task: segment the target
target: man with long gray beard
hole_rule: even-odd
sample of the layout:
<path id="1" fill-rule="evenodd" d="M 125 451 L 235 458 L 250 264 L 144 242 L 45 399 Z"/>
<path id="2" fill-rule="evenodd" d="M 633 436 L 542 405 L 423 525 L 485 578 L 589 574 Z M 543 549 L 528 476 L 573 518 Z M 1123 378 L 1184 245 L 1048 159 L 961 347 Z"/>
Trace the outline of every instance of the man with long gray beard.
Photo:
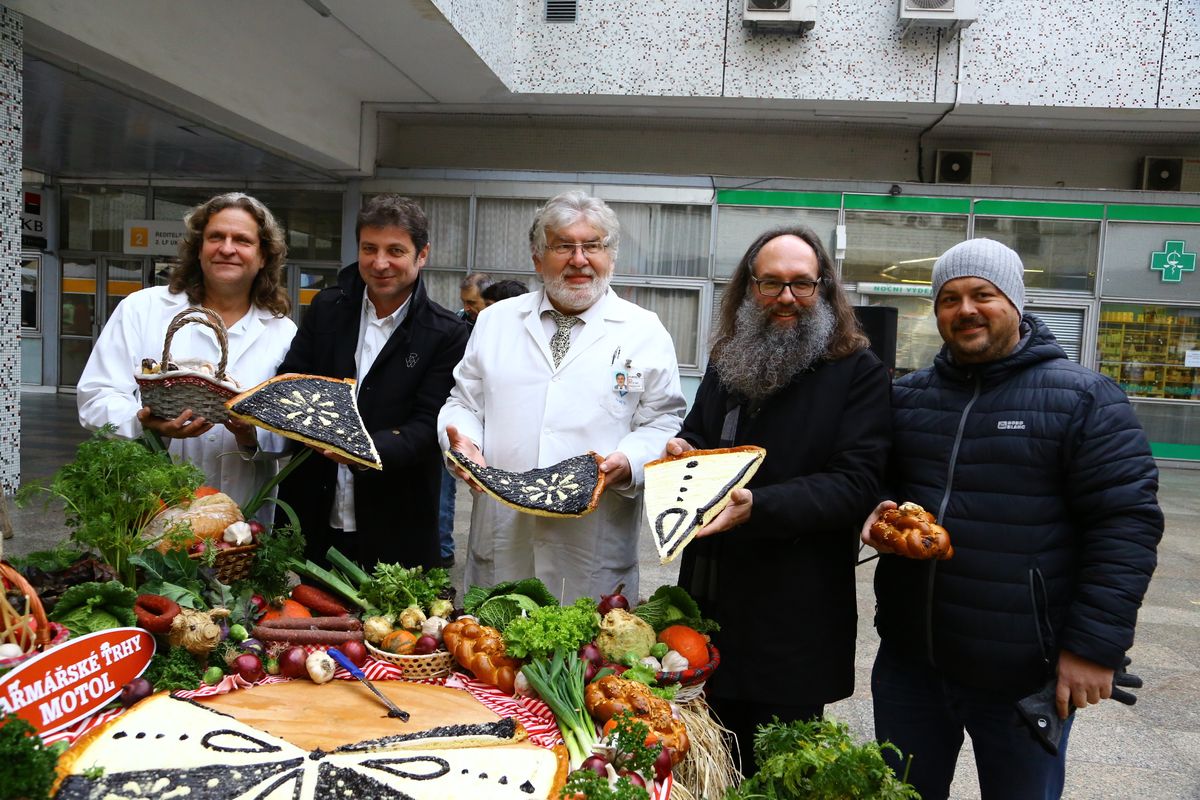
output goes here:
<path id="1" fill-rule="evenodd" d="M 709 367 L 678 437 L 668 442 L 667 453 L 753 444 L 767 448 L 766 458 L 747 488 L 734 491 L 732 501 L 684 550 L 679 581 L 722 628 L 712 639 L 722 654 L 722 665 L 707 685 L 707 698 L 724 725 L 734 733 L 746 775 L 755 771 L 751 756 L 755 729 L 775 717 L 787 721 L 820 717 L 826 704 L 849 696 L 853 691 L 856 626 L 855 566 L 859 523 L 874 504 L 888 457 L 891 426 L 888 375 L 883 365 L 871 351 L 819 237 L 805 227 L 775 229 L 762 234 L 744 253 L 724 297 Z"/>
<path id="2" fill-rule="evenodd" d="M 596 510 L 581 518 L 550 518 L 520 512 L 487 496 L 475 496 L 465 576 L 466 586 L 537 577 L 568 604 L 580 596 L 597 597 L 624 583 L 630 596 L 638 596 L 637 538 L 640 529 L 643 464 L 657 457 L 679 425 L 685 408 L 673 342 L 656 315 L 618 297 L 609 287 L 619 244 L 619 224 L 614 212 L 601 200 L 576 191 L 558 195 L 537 211 L 529 236 L 532 259 L 544 288 L 487 306 L 479 315 L 466 352 L 454 373 L 455 385 L 440 414 L 438 424 L 442 446 L 460 452 L 477 463 L 515 472 L 545 467 L 592 450 L 605 458 L 599 469 L 606 474 L 606 489 Z M 627 379 L 618 387 L 617 374 Z"/>

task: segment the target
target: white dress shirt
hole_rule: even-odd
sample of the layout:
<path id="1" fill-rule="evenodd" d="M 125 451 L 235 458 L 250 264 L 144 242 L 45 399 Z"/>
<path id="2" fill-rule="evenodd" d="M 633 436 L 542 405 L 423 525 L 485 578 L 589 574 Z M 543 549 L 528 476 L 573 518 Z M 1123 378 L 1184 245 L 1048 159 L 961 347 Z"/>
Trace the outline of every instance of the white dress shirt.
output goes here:
<path id="1" fill-rule="evenodd" d="M 383 318 L 378 317 L 376 310 L 365 291 L 355 356 L 357 382 L 355 386 L 356 395 L 361 385 L 362 379 L 368 374 L 374 362 L 396 329 L 406 317 L 412 295 L 394 312 Z M 354 503 L 353 471 L 346 465 L 338 465 L 337 486 L 328 524 L 333 528 L 349 532 L 357 531 Z"/>

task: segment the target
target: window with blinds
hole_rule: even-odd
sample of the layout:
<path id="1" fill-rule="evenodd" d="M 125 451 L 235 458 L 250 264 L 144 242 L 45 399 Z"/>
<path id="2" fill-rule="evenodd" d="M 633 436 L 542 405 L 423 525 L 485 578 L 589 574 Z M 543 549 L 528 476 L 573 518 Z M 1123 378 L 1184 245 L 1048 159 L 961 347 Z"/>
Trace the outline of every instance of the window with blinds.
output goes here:
<path id="1" fill-rule="evenodd" d="M 1036 316 L 1044 322 L 1054 335 L 1060 345 L 1072 361 L 1081 363 L 1084 320 L 1084 313 L 1082 309 L 1058 309 L 1027 306 L 1026 310 Z"/>

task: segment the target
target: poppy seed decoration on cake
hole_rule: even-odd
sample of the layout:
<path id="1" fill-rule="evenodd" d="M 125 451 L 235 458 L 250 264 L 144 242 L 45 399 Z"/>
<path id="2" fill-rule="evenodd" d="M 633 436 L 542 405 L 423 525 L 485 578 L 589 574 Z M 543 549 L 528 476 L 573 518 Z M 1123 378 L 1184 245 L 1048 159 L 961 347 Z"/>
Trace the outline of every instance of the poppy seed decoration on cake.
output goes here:
<path id="1" fill-rule="evenodd" d="M 738 447 L 707 450 L 691 450 L 676 456 L 668 456 L 646 464 L 644 474 L 644 504 L 661 562 L 665 564 L 677 557 L 700 529 L 710 522 L 728 505 L 733 491 L 746 485 L 754 475 L 765 457 L 766 451 L 761 447 L 747 445 Z"/>
<path id="2" fill-rule="evenodd" d="M 228 401 L 227 406 L 234 418 L 272 431 L 289 438 L 336 452 L 358 464 L 382 470 L 382 463 L 357 408 L 354 379 L 337 379 L 314 375 L 284 374 L 270 379 Z"/>
<path id="3" fill-rule="evenodd" d="M 591 452 L 569 458 L 549 466 L 518 473 L 478 465 L 462 453 L 451 450 L 446 452 L 447 458 L 470 475 L 485 492 L 500 502 L 520 511 L 541 516 L 565 518 L 582 517 L 596 508 L 605 484 L 605 474 L 598 469 L 603 460 L 598 454 Z"/>

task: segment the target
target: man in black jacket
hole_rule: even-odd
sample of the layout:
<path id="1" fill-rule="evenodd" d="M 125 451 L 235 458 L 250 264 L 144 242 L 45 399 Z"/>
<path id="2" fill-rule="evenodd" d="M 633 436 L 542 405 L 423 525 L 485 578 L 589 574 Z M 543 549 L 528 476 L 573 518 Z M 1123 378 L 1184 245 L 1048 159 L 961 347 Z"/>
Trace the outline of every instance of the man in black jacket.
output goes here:
<path id="1" fill-rule="evenodd" d="M 327 548 L 334 546 L 370 571 L 377 561 L 430 568 L 441 564 L 438 536 L 438 500 L 442 469 L 435 428 L 437 414 L 453 383 L 452 370 L 462 357 L 469 328 L 450 311 L 429 300 L 419 276 L 429 254 L 427 218 L 417 202 L 388 193 L 372 198 L 359 213 L 356 230 L 360 260 L 339 272 L 337 285 L 317 293 L 279 371 L 357 379 L 358 408 L 382 461 L 383 471 L 360 468 L 329 451 L 321 451 L 324 458 L 309 458 L 282 484 L 280 496 L 298 512 L 306 542 L 306 556 L 324 564 Z"/>
<path id="2" fill-rule="evenodd" d="M 720 325 L 707 371 L 678 437 L 667 444 L 668 453 L 743 445 L 762 445 L 768 453 L 753 479 L 683 552 L 679 583 L 699 601 L 702 611 L 722 625 L 712 638 L 722 654 L 722 664 L 707 685 L 707 697 L 724 725 L 735 733 L 745 774 L 753 774 L 752 744 L 755 728 L 776 716 L 785 721 L 821 717 L 824 706 L 853 692 L 857 609 L 854 578 L 858 524 L 876 500 L 888 452 L 890 428 L 887 370 L 871 351 L 819 237 L 806 228 L 780 228 L 763 233 L 746 251 L 723 298 Z"/>
<path id="3" fill-rule="evenodd" d="M 892 391 L 894 439 L 887 481 L 894 500 L 922 504 L 948 530 L 955 554 L 947 561 L 917 561 L 894 555 L 869 527 L 894 501 L 881 502 L 862 529 L 863 541 L 883 552 L 875 577 L 880 645 L 872 679 L 876 737 L 894 742 L 912 760 L 909 778 L 925 800 L 947 797 L 964 731 L 971 735 L 983 798 L 1058 798 L 1062 794 L 1071 711 L 1110 697 L 1113 678 L 1133 640 L 1137 612 L 1155 566 L 1164 521 L 1157 502 L 1157 471 L 1145 436 L 1124 393 L 1112 380 L 1070 361 L 1043 322 L 1024 313 L 1023 266 L 1017 253 L 997 242 L 977 238 L 952 247 L 935 263 L 932 280 L 934 308 L 944 346 L 932 366 L 898 379 Z M 1017 701 L 1053 684 L 1058 716 L 1066 722 L 1057 755 L 1051 755 L 1018 713 Z"/>

